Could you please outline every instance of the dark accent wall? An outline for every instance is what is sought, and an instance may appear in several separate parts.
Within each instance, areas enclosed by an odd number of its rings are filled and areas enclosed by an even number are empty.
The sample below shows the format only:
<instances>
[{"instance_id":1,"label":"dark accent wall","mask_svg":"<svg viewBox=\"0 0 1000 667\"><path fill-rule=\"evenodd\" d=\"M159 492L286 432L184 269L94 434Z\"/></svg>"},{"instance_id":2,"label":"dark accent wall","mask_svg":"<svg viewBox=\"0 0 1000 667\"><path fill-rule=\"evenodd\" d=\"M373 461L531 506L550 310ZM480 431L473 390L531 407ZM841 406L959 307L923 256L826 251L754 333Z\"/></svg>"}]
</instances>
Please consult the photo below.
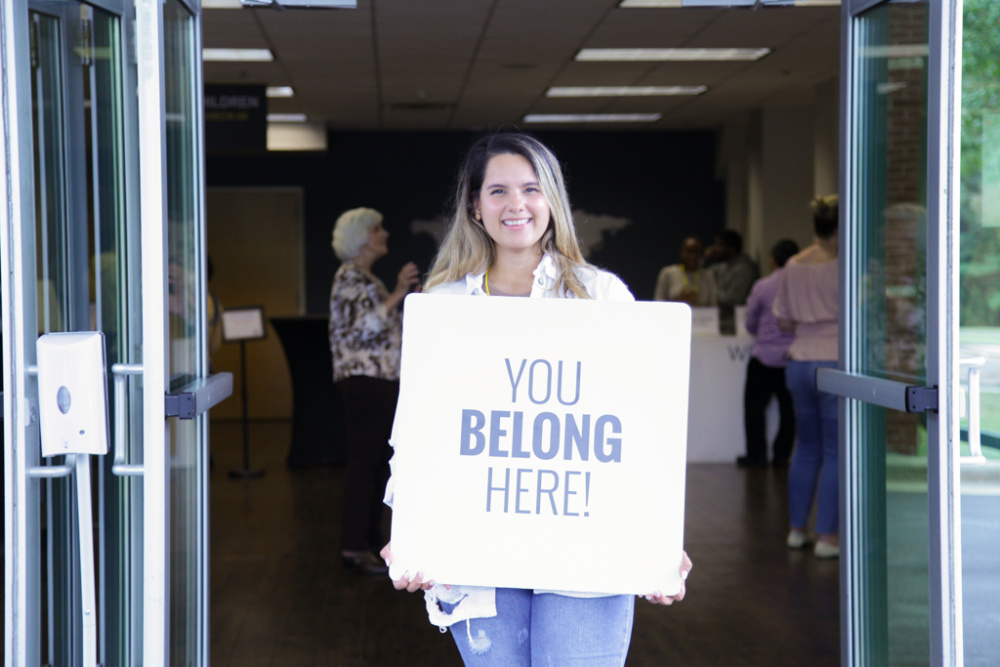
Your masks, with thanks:
<instances>
[{"instance_id":1,"label":"dark accent wall","mask_svg":"<svg viewBox=\"0 0 1000 667\"><path fill-rule=\"evenodd\" d=\"M412 259L426 272L436 250L428 235L412 235L407 227L412 219L430 220L447 214L459 165L467 147L480 135L469 132L331 132L326 153L275 153L253 156L210 156L207 161L207 185L235 187L298 186L304 190L306 300L309 314L323 314L328 309L328 292L337 263L330 247L331 226L342 210L365 205L382 211L389 234L390 254L376 263L375 270L391 290L401 264ZM714 178L715 137L713 132L564 132L535 133L562 161L573 207L590 213L630 219L632 225L606 236L589 261L617 273L640 299L651 299L657 273L663 265L676 262L683 238L694 235L708 244L725 223L724 184ZM252 220L247 220L247 234L252 234Z\"/></svg>"}]
</instances>

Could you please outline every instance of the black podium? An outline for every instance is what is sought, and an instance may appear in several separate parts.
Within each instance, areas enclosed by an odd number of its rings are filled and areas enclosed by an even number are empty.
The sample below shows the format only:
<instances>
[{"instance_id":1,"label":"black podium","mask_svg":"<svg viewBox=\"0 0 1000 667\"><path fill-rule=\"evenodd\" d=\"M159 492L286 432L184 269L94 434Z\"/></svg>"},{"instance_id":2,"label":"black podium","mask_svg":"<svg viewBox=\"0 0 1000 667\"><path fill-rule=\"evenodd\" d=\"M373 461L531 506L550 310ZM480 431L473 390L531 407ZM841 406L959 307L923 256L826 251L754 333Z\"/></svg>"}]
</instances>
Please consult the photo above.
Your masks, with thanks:
<instances>
[{"instance_id":1,"label":"black podium","mask_svg":"<svg viewBox=\"0 0 1000 667\"><path fill-rule=\"evenodd\" d=\"M344 445L344 415L343 406L332 381L332 361L327 331L328 317L320 315L290 317L273 317L269 318L281 342L291 374L293 390L293 424L292 443L286 462L291 467L301 467L314 465L343 464L347 461Z\"/></svg>"}]
</instances>

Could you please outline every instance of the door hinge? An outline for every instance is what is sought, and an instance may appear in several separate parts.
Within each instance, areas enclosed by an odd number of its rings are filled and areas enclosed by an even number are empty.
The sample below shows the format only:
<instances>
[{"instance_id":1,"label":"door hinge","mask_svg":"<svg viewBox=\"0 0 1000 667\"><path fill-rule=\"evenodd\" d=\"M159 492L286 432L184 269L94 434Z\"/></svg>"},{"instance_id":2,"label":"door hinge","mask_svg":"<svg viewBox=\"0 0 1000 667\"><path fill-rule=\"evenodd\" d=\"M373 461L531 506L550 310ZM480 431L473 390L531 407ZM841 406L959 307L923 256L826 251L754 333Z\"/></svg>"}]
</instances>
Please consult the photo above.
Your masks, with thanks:
<instances>
[{"instance_id":1,"label":"door hinge","mask_svg":"<svg viewBox=\"0 0 1000 667\"><path fill-rule=\"evenodd\" d=\"M906 388L906 411L910 413L917 413L938 410L938 387L910 386Z\"/></svg>"}]
</instances>

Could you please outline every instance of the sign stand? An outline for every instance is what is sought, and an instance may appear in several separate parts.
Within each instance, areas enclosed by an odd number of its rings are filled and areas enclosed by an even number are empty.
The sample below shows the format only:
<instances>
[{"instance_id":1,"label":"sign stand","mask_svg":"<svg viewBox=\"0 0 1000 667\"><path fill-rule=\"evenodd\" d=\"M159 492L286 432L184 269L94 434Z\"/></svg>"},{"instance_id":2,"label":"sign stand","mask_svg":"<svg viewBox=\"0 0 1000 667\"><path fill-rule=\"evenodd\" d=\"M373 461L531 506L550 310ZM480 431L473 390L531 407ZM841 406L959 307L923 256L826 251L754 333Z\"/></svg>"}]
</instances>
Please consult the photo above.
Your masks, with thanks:
<instances>
[{"instance_id":1,"label":"sign stand","mask_svg":"<svg viewBox=\"0 0 1000 667\"><path fill-rule=\"evenodd\" d=\"M266 338L266 329L265 324L263 306L254 306L226 309L222 314L223 342L240 342L240 348L243 446L243 469L229 471L229 477L233 479L249 479L263 477L265 473L261 469L256 470L250 469L249 443L247 378L246 359L246 341L251 340L262 340Z\"/></svg>"}]
</instances>

